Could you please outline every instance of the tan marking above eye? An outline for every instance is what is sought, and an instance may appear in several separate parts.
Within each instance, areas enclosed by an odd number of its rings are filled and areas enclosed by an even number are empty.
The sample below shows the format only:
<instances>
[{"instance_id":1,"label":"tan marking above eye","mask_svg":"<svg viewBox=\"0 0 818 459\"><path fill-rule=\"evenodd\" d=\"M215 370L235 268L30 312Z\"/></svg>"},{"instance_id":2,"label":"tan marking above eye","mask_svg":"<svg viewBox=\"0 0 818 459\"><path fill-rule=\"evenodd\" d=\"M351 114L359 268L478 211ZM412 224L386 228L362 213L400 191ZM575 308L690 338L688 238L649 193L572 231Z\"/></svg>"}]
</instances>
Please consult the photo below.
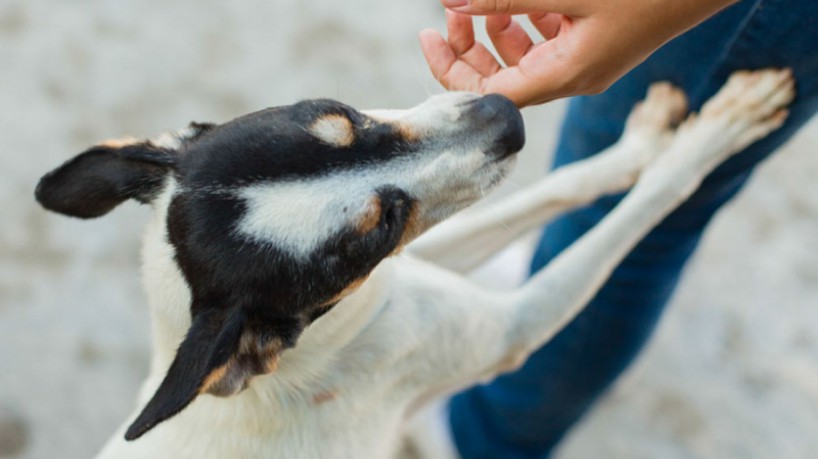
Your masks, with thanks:
<instances>
[{"instance_id":1,"label":"tan marking above eye","mask_svg":"<svg viewBox=\"0 0 818 459\"><path fill-rule=\"evenodd\" d=\"M346 147L352 144L354 140L354 132L352 124L348 118L339 114L333 114L324 116L316 120L309 128L310 133L323 142L333 146L342 147Z\"/></svg>"},{"instance_id":2,"label":"tan marking above eye","mask_svg":"<svg viewBox=\"0 0 818 459\"><path fill-rule=\"evenodd\" d=\"M141 141L137 139L132 137L124 137L117 139L110 139L99 143L99 146L115 149L122 148L131 145L136 144Z\"/></svg>"}]
</instances>

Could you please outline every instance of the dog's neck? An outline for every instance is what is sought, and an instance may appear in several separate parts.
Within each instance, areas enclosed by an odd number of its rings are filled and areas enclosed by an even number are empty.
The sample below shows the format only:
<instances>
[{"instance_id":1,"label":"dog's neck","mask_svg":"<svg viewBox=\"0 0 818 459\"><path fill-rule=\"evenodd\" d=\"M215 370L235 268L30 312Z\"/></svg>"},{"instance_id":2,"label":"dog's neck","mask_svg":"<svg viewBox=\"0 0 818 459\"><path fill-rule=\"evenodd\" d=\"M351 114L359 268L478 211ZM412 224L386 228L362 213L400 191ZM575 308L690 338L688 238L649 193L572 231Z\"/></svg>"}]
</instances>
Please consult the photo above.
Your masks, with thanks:
<instances>
[{"instance_id":1,"label":"dog's neck","mask_svg":"<svg viewBox=\"0 0 818 459\"><path fill-rule=\"evenodd\" d=\"M143 277L150 307L153 350L149 383L143 389L142 397L147 397L155 389L150 382L161 379L174 357L176 351L191 324L190 309L190 291L174 259L174 250L168 241L165 221L166 217L165 210L173 192L172 183L155 203L156 213L145 231L143 249ZM392 271L392 261L386 258L359 288L345 297L329 311L306 329L299 339L296 347L282 353L274 381L286 380L289 387L304 387L312 375L317 375L332 356L332 350L341 348L355 337L377 314L387 301L389 278ZM273 382L272 378L261 376L251 388L265 382Z\"/></svg>"}]
</instances>

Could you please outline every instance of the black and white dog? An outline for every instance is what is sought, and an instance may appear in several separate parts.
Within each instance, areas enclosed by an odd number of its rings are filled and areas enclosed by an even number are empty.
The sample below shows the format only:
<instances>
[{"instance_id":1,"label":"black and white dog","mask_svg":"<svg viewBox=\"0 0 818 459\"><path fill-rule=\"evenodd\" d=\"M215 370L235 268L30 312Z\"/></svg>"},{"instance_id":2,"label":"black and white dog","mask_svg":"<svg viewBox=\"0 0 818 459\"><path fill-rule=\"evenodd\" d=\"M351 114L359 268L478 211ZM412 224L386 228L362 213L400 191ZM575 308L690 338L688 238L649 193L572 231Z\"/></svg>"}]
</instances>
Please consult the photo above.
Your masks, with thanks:
<instances>
[{"instance_id":1,"label":"black and white dog","mask_svg":"<svg viewBox=\"0 0 818 459\"><path fill-rule=\"evenodd\" d=\"M536 185L480 213L462 213L401 250L426 231L482 197L508 172L524 142L522 118L512 103L503 97L450 93L404 111L360 111L331 100L308 101L253 113L220 125L200 124L148 141L111 141L93 147L43 177L35 195L47 209L81 218L101 217L128 198L150 204L156 211L144 237L143 270L153 329L152 368L139 396L137 412L104 447L100 458L385 458L395 454L406 418L427 401L515 367L580 311L618 263L651 228L692 193L704 176L725 158L780 126L787 115L783 108L794 95L789 71L738 72L704 108L675 128L686 112L684 94L666 84L655 85L630 117L621 141L592 159L560 169ZM519 289L509 292L486 291L460 276L523 233L560 212L634 185L633 189L608 217Z\"/></svg>"}]
</instances>

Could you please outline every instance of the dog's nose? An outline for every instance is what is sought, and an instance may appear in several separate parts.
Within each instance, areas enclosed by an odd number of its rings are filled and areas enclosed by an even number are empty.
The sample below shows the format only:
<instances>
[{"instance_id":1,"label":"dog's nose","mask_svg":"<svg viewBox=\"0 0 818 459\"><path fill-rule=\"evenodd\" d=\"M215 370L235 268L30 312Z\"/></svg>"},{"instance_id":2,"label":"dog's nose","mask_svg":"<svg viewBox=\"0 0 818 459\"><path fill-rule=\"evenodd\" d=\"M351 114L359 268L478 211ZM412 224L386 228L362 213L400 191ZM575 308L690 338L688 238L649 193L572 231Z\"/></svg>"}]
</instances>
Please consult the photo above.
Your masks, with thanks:
<instances>
[{"instance_id":1,"label":"dog's nose","mask_svg":"<svg viewBox=\"0 0 818 459\"><path fill-rule=\"evenodd\" d=\"M525 142L524 123L520 112L511 100L499 94L491 94L469 101L464 113L473 120L478 128L497 129L492 126L499 124L500 128L499 134L495 141L494 146L489 153L502 158L517 152L521 150Z\"/></svg>"}]
</instances>

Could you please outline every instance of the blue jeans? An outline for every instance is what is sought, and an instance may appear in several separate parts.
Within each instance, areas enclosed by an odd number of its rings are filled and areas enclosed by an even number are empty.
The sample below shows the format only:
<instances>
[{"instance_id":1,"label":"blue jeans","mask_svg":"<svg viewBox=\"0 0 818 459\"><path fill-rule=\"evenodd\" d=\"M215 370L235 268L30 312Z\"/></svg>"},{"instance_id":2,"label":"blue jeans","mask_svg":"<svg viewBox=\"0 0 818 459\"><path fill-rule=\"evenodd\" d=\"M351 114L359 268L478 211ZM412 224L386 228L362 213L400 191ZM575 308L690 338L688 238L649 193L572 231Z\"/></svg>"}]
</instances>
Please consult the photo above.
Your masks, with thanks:
<instances>
[{"instance_id":1,"label":"blue jeans","mask_svg":"<svg viewBox=\"0 0 818 459\"><path fill-rule=\"evenodd\" d=\"M489 385L474 387L452 399L450 417L455 443L464 459L492 458L507 459L547 458L556 444L635 357L646 342L675 287L683 267L715 212L742 188L755 166L794 134L818 109L818 3L814 0L745 0L727 9L667 45L601 95L573 99L568 108L554 162L555 167L586 158L614 143L620 137L627 114L653 81L666 80L685 89L693 111L716 92L734 70L770 67L792 67L798 92L785 126L724 163L704 182L700 190L656 228L630 254L584 311L551 341L535 353L519 371L500 377ZM619 201L618 197L605 198L588 207L563 216L546 228L531 265L535 272L595 224Z\"/></svg>"}]
</instances>

